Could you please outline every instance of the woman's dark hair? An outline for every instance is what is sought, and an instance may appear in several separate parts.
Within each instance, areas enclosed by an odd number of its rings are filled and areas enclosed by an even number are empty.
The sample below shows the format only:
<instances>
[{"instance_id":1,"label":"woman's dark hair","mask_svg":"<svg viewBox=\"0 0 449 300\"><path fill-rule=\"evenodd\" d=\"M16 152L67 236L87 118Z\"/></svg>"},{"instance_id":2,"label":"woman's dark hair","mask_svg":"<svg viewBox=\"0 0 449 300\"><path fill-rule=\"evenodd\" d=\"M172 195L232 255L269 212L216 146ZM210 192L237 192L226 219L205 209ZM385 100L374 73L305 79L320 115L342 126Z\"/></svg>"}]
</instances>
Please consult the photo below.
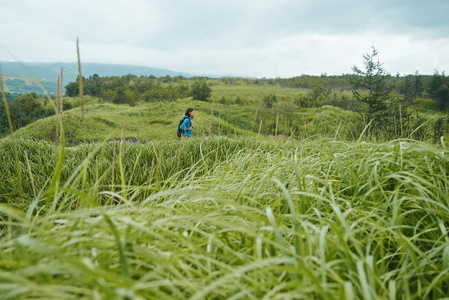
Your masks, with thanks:
<instances>
[{"instance_id":1,"label":"woman's dark hair","mask_svg":"<svg viewBox=\"0 0 449 300\"><path fill-rule=\"evenodd\" d=\"M194 109L192 108L187 108L185 115L186 116L187 116L193 119L194 118L190 116L190 112L194 111Z\"/></svg>"}]
</instances>

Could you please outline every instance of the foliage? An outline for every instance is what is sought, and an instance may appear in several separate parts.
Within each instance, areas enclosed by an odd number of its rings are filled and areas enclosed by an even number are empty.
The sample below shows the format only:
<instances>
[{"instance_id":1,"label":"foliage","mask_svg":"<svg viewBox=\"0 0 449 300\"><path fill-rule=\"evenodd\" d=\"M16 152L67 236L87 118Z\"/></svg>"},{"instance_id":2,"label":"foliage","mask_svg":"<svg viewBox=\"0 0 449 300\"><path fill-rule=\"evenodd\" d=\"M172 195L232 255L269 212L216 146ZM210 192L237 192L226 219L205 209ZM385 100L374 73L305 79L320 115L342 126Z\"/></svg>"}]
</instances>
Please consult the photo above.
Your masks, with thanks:
<instances>
[{"instance_id":1,"label":"foliage","mask_svg":"<svg viewBox=\"0 0 449 300\"><path fill-rule=\"evenodd\" d=\"M277 102L277 98L275 94L271 93L266 95L265 95L262 100L265 105L266 108L272 108L275 103Z\"/></svg>"},{"instance_id":2,"label":"foliage","mask_svg":"<svg viewBox=\"0 0 449 300\"><path fill-rule=\"evenodd\" d=\"M206 81L202 80L198 80L193 83L193 84L191 88L191 96L192 96L194 100L207 101L208 101L209 98L212 92L212 89L208 86Z\"/></svg>"},{"instance_id":3,"label":"foliage","mask_svg":"<svg viewBox=\"0 0 449 300\"><path fill-rule=\"evenodd\" d=\"M99 97L104 101L119 104L128 104L132 106L139 101L152 102L169 101L173 101L177 99L187 97L189 92L189 87L181 83L176 85L171 84L171 82L178 82L180 78L171 79L169 75L158 79L153 76L145 77L143 76L139 77L130 74L125 76L121 76L99 77L96 73L88 78L83 78L83 91L84 95L89 95L93 97ZM66 95L70 97L78 96L79 92L79 80L66 84Z\"/></svg>"},{"instance_id":4,"label":"foliage","mask_svg":"<svg viewBox=\"0 0 449 300\"><path fill-rule=\"evenodd\" d=\"M83 84L83 95L99 96L101 91L101 80L98 74L94 74L87 79L84 77L82 78ZM72 97L79 96L79 77L78 75L75 82L71 82L65 86L66 91L65 95L69 97Z\"/></svg>"},{"instance_id":5,"label":"foliage","mask_svg":"<svg viewBox=\"0 0 449 300\"><path fill-rule=\"evenodd\" d=\"M11 140L0 141L1 164L0 251L2 257L0 295L2 299L46 298L171 299L265 298L346 299L438 299L447 296L449 277L447 229L449 225L449 184L446 171L449 166L449 158L444 143L436 147L408 140L376 144L355 142L347 143L326 139L284 140L216 137L184 140L181 146L178 140L142 144L113 142L66 147L42 142L17 140L23 181L19 183L15 174L14 162L9 159L14 151ZM17 200L18 184L23 185L22 205ZM29 173L33 175L36 194L32 188ZM25 151L28 155L31 173L26 163Z\"/></svg>"},{"instance_id":6,"label":"foliage","mask_svg":"<svg viewBox=\"0 0 449 300\"><path fill-rule=\"evenodd\" d=\"M417 71L416 73L412 75L412 74L405 76L405 81L401 83L398 84L399 93L403 95L403 97L402 104L405 106L409 105L415 101L418 97L422 96L422 95L424 91L424 86L422 78L422 75L419 75Z\"/></svg>"},{"instance_id":7,"label":"foliage","mask_svg":"<svg viewBox=\"0 0 449 300\"><path fill-rule=\"evenodd\" d=\"M363 103L367 104L367 123L373 122L373 128L383 130L383 126L385 123L388 108L387 103L391 98L391 93L392 87L388 85L385 79L386 72L377 58L378 50L372 47L372 54L363 54L365 70L362 70L356 66L353 66L353 70L358 76L350 81L353 85L353 95L355 99Z\"/></svg>"},{"instance_id":8,"label":"foliage","mask_svg":"<svg viewBox=\"0 0 449 300\"><path fill-rule=\"evenodd\" d=\"M16 129L20 128L40 119L54 114L54 110L50 107L46 105L46 98L41 98L35 93L28 93L16 97L12 100L8 102L9 109L13 127ZM3 100L0 104L0 135L5 135L3 134L9 133L9 126L5 108ZM65 109L69 108L66 104Z\"/></svg>"},{"instance_id":9,"label":"foliage","mask_svg":"<svg viewBox=\"0 0 449 300\"><path fill-rule=\"evenodd\" d=\"M121 87L120 87L115 90L115 91L112 101L115 104L129 104L130 106L134 106L136 102L136 96L133 92L129 90L125 90Z\"/></svg>"},{"instance_id":10,"label":"foliage","mask_svg":"<svg viewBox=\"0 0 449 300\"><path fill-rule=\"evenodd\" d=\"M445 76L444 72L440 75L436 70L429 85L429 93L431 97L436 103L438 108L442 111L449 107L449 78Z\"/></svg>"}]
</instances>

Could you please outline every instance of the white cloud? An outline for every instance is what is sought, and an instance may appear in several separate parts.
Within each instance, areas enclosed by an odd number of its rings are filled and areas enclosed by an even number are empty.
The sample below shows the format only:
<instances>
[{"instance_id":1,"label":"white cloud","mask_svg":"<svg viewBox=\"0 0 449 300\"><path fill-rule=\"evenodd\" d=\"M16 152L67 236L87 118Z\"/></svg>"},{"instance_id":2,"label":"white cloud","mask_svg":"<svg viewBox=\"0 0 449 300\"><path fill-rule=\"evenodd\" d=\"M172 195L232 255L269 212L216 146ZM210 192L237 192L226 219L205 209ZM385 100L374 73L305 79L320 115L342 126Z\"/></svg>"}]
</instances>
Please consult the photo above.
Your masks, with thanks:
<instances>
[{"instance_id":1,"label":"white cloud","mask_svg":"<svg viewBox=\"0 0 449 300\"><path fill-rule=\"evenodd\" d=\"M351 73L351 65L361 65L362 54L370 51L373 44L378 48L381 61L389 73L433 73L434 68L442 71L449 68L447 56L449 52L449 22L445 15L449 8L449 1L439 0L419 1L381 0L374 2L363 2L355 0L332 1L328 0L272 0L260 1L220 0L216 1L196 0L189 1L101 0L96 1L86 0L73 1L61 0L17 0L4 2L0 9L0 30L2 37L0 44L22 61L76 61L75 41L79 36L82 60L88 62L115 63L143 65L197 74L230 74L246 76L288 77L304 74L332 74ZM0 60L13 60L12 55L0 49Z\"/></svg>"}]
</instances>

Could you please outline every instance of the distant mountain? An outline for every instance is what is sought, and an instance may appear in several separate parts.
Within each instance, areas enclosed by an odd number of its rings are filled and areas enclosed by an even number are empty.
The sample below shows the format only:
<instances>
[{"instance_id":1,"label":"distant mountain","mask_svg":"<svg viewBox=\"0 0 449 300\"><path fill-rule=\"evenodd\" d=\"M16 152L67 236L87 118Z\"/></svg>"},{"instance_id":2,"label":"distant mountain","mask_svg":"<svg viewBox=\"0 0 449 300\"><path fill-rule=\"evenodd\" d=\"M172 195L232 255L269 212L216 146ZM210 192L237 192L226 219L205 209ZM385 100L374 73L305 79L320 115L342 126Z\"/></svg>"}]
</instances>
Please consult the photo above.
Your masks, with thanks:
<instances>
[{"instance_id":1,"label":"distant mountain","mask_svg":"<svg viewBox=\"0 0 449 300\"><path fill-rule=\"evenodd\" d=\"M12 62L0 61L0 65L2 74L17 77L33 78L45 81L56 82L61 70L63 66L63 78L64 84L75 81L78 74L78 63L44 63ZM192 74L190 74L163 69L141 66L129 65L111 64L89 63L81 63L81 67L82 75L86 78L94 74L97 74L102 77L107 76L121 76L130 74L140 76L148 76L152 75L159 77L168 75L172 77L181 75L185 77L192 77Z\"/></svg>"}]
</instances>

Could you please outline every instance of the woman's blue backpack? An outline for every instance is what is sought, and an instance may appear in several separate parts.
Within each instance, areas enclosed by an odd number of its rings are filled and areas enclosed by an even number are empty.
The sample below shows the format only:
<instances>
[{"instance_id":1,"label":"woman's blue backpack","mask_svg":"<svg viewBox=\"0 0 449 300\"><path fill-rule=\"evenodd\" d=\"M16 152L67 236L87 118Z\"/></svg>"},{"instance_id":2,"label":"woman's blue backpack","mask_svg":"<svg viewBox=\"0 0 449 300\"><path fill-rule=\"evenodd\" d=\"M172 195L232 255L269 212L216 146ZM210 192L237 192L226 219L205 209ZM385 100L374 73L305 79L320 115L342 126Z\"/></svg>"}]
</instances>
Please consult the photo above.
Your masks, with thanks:
<instances>
[{"instance_id":1,"label":"woman's blue backpack","mask_svg":"<svg viewBox=\"0 0 449 300\"><path fill-rule=\"evenodd\" d=\"M187 116L183 116L180 121L178 125L177 132L177 136L179 137L183 136L181 135L187 131L183 129L181 129L181 126L186 118L188 118Z\"/></svg>"}]
</instances>

